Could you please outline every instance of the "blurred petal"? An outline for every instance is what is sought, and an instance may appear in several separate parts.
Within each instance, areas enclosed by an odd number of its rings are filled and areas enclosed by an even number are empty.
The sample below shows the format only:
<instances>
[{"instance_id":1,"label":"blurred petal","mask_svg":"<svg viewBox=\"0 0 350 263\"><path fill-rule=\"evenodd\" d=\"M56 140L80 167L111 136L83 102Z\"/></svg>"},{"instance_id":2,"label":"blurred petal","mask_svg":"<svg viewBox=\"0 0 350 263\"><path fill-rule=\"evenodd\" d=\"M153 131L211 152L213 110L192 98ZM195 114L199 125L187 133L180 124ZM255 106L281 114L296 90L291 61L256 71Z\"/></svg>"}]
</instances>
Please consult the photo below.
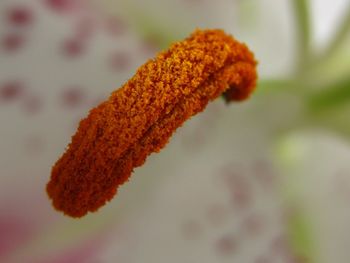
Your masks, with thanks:
<instances>
[{"instance_id":1,"label":"blurred petal","mask_svg":"<svg viewBox=\"0 0 350 263\"><path fill-rule=\"evenodd\" d=\"M347 227L350 219L350 212L348 205L350 194L350 180L348 175L350 174L350 145L342 140L329 134L312 131L312 132L299 133L293 134L283 140L279 146L282 166L282 172L286 175L283 179L284 183L285 194L291 205L300 211L307 220L308 231L313 244L309 244L313 250L308 252L313 253L312 257L318 262L322 263L331 262L336 259L337 262L347 262L350 254L346 244L348 244L350 234ZM305 237L295 241L300 242L305 242Z\"/></svg>"}]
</instances>

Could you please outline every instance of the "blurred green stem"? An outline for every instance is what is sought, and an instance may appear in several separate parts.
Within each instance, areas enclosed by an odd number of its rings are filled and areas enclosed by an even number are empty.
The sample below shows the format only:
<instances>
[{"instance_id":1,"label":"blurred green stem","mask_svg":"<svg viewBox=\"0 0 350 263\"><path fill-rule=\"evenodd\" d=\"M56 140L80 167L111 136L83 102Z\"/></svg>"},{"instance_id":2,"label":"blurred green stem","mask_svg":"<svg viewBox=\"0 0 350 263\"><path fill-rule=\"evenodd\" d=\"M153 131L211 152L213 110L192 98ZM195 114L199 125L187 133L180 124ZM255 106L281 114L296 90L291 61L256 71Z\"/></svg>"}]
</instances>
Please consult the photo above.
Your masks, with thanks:
<instances>
[{"instance_id":1,"label":"blurred green stem","mask_svg":"<svg viewBox=\"0 0 350 263\"><path fill-rule=\"evenodd\" d=\"M314 114L319 114L335 107L338 107L350 102L350 77L339 80L324 88L317 92L310 95L307 100L308 107L310 111Z\"/></svg>"},{"instance_id":2,"label":"blurred green stem","mask_svg":"<svg viewBox=\"0 0 350 263\"><path fill-rule=\"evenodd\" d=\"M258 88L256 92L259 94L263 94L272 92L281 91L285 91L295 86L295 80L293 79L262 79L257 82Z\"/></svg>"},{"instance_id":3,"label":"blurred green stem","mask_svg":"<svg viewBox=\"0 0 350 263\"><path fill-rule=\"evenodd\" d=\"M298 48L297 55L298 53L296 69L298 74L303 73L304 69L308 64L311 56L310 51L310 34L311 30L310 27L310 23L309 0L293 0L293 5L295 17L297 35L298 43L297 50Z\"/></svg>"},{"instance_id":4,"label":"blurred green stem","mask_svg":"<svg viewBox=\"0 0 350 263\"><path fill-rule=\"evenodd\" d=\"M314 114L318 114L326 110L334 108L350 102L350 77L333 82L315 91L310 92L310 86L318 82L308 77L314 68L327 63L330 57L332 57L343 44L350 32L350 3L339 29L324 52L320 56L315 57L311 54L310 37L311 33L309 11L309 0L293 0L296 24L296 28L298 36L298 60L296 74L294 77L287 79L270 79L260 80L258 84L259 86L258 93L266 93L282 91L283 92L290 92L298 96L306 102L306 107Z\"/></svg>"}]
</instances>

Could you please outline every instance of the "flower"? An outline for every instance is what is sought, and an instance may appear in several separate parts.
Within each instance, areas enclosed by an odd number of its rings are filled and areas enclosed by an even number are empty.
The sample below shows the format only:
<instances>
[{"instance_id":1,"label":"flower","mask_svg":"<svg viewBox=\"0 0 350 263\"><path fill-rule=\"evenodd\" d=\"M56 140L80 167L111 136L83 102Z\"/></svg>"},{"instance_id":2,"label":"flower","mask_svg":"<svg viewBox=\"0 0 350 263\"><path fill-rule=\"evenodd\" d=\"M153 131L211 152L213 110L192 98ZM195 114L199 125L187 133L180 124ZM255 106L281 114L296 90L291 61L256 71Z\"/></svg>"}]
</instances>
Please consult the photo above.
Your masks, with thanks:
<instances>
[{"instance_id":1,"label":"flower","mask_svg":"<svg viewBox=\"0 0 350 263\"><path fill-rule=\"evenodd\" d=\"M19 49L11 50L0 44L0 90L7 91L7 83L20 83L23 89L18 96L0 96L0 261L8 263L35 262L181 262L306 262L319 263L348 262L349 182L349 103L348 82L350 60L348 0L326 1L298 1L158 0L116 0L96 1L94 8L86 7L89 1L73 0L45 1L27 0L25 4L32 16L32 23L19 26L9 22L7 12L17 6L23 6L23 0L0 1L0 13L5 15L0 28L0 43L5 43L8 36L15 35L25 40ZM146 163L137 169L129 182L118 189L118 199L101 208L100 213L92 213L76 221L53 210L44 190L52 164L63 151L79 120L93 107L105 100L116 87L121 86L144 61L154 56L154 52L188 35L196 27L222 29L247 43L259 61L259 75L258 88L252 97L243 104L232 104L228 107L220 100L212 101L204 112L185 122L160 154L149 155ZM64 92L78 86L81 96L78 106L72 107L62 102ZM63 49L69 41L75 41L83 47L78 56L67 56ZM27 102L34 97L41 103L35 114L28 114ZM117 53L121 60L118 67L110 61ZM66 3L64 9L55 7L48 2ZM107 10L99 13L97 5ZM317 136L328 130L325 136Z\"/></svg>"}]
</instances>

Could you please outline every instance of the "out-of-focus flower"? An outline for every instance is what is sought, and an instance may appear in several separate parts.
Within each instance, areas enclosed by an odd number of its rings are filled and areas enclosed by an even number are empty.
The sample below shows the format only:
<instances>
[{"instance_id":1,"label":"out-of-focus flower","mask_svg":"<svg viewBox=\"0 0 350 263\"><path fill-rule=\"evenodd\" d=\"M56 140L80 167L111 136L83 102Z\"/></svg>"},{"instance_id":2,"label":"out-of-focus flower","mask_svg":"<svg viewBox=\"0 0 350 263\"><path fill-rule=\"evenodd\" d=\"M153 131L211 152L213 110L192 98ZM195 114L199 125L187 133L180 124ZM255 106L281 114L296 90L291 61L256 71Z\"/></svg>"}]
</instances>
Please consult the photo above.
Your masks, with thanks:
<instances>
[{"instance_id":1,"label":"out-of-focus flower","mask_svg":"<svg viewBox=\"0 0 350 263\"><path fill-rule=\"evenodd\" d=\"M346 206L349 168L347 164L349 127L349 22L348 1L253 1L205 0L151 1L117 0L89 1L100 8L92 8L86 1L70 0L1 0L0 8L0 262L170 262L188 261L213 262L235 261L240 262L348 262L349 252L347 248L349 232L347 226L349 210ZM61 216L52 210L44 190L52 164L63 150L78 121L92 105L96 105L113 90L128 79L139 65L162 47L189 34L196 27L221 28L248 43L259 61L260 82L256 95L247 104L227 107L220 101L214 102L204 114L193 119L180 130L162 154L153 156L145 166L136 170L133 179L119 192L119 198L95 215L76 221ZM320 130L332 131L323 136Z\"/></svg>"}]
</instances>

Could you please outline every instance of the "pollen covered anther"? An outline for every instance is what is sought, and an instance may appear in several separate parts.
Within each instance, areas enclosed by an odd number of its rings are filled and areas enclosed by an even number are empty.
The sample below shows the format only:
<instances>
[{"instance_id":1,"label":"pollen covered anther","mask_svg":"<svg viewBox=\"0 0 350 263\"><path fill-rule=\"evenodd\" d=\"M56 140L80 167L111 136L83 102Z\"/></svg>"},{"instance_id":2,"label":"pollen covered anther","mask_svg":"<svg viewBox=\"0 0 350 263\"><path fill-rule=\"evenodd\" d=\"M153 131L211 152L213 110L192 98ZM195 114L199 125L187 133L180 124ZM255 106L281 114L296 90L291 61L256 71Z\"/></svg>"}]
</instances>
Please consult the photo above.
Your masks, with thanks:
<instances>
[{"instance_id":1,"label":"pollen covered anther","mask_svg":"<svg viewBox=\"0 0 350 263\"><path fill-rule=\"evenodd\" d=\"M171 46L169 50L159 53L155 59L150 60L140 67L134 76L119 89L113 92L107 101L92 109L87 117L81 121L78 129L66 151L52 168L51 179L47 186L47 191L55 208L72 217L80 217L90 212L96 211L114 196L119 186L128 180L134 168L142 165L150 153L160 151L166 144L174 131L193 115L204 110L208 102L223 94L227 101L242 100L248 97L254 88L257 76L256 71L256 62L253 55L248 48L220 30L197 30L188 38Z\"/></svg>"}]
</instances>

